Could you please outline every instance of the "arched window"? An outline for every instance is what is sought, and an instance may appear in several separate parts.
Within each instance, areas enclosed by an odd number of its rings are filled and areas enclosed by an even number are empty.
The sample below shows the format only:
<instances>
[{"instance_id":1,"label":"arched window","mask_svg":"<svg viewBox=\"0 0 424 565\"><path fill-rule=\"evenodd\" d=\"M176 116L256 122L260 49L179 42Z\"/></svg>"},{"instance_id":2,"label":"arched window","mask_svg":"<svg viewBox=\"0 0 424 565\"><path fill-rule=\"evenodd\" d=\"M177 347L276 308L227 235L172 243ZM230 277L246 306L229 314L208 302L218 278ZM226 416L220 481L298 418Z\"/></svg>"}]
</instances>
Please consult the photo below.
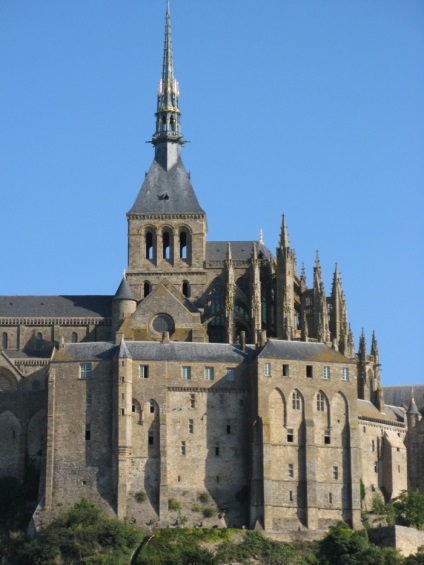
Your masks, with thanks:
<instances>
[{"instance_id":1,"label":"arched window","mask_svg":"<svg viewBox=\"0 0 424 565\"><path fill-rule=\"evenodd\" d=\"M43 343L43 337L41 332L38 332L36 335L36 349L38 350L42 349Z\"/></svg>"},{"instance_id":2,"label":"arched window","mask_svg":"<svg viewBox=\"0 0 424 565\"><path fill-rule=\"evenodd\" d=\"M144 282L144 288L143 286L144 292L144 297L145 297L149 295L151 291L151 286L148 280Z\"/></svg>"},{"instance_id":3,"label":"arched window","mask_svg":"<svg viewBox=\"0 0 424 565\"><path fill-rule=\"evenodd\" d=\"M300 393L298 391L294 391L292 394L292 406L293 410L300 410L301 401L300 397Z\"/></svg>"},{"instance_id":4,"label":"arched window","mask_svg":"<svg viewBox=\"0 0 424 565\"><path fill-rule=\"evenodd\" d=\"M182 285L182 292L186 297L190 297L190 286L188 281L184 281Z\"/></svg>"},{"instance_id":5,"label":"arched window","mask_svg":"<svg viewBox=\"0 0 424 565\"><path fill-rule=\"evenodd\" d=\"M7 332L3 332L2 337L2 347L3 349L7 349L8 347L8 336Z\"/></svg>"},{"instance_id":6,"label":"arched window","mask_svg":"<svg viewBox=\"0 0 424 565\"><path fill-rule=\"evenodd\" d=\"M324 412L325 408L325 403L324 394L320 392L318 392L317 397L317 411L319 411Z\"/></svg>"},{"instance_id":7,"label":"arched window","mask_svg":"<svg viewBox=\"0 0 424 565\"><path fill-rule=\"evenodd\" d=\"M171 237L169 232L165 231L163 234L163 259L170 260L171 258Z\"/></svg>"},{"instance_id":8,"label":"arched window","mask_svg":"<svg viewBox=\"0 0 424 565\"><path fill-rule=\"evenodd\" d=\"M72 332L71 341L73 343L78 343L78 334L76 332Z\"/></svg>"},{"instance_id":9,"label":"arched window","mask_svg":"<svg viewBox=\"0 0 424 565\"><path fill-rule=\"evenodd\" d=\"M183 230L180 234L180 258L183 259L187 259L187 233Z\"/></svg>"},{"instance_id":10,"label":"arched window","mask_svg":"<svg viewBox=\"0 0 424 565\"><path fill-rule=\"evenodd\" d=\"M154 257L153 234L153 233L149 231L148 231L145 236L146 250L146 259L154 260Z\"/></svg>"}]
</instances>

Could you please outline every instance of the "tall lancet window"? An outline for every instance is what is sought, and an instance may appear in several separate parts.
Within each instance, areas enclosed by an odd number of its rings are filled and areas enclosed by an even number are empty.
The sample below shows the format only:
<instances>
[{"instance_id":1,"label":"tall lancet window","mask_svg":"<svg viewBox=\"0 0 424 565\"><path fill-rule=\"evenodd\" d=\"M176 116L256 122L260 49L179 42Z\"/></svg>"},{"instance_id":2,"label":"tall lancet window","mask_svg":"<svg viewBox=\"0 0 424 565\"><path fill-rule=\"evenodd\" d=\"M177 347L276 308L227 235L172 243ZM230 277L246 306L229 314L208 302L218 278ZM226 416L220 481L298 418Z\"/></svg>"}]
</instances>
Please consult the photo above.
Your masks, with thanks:
<instances>
[{"instance_id":1,"label":"tall lancet window","mask_svg":"<svg viewBox=\"0 0 424 565\"><path fill-rule=\"evenodd\" d=\"M169 232L165 231L162 238L163 240L163 258L167 260L171 260L171 237Z\"/></svg>"},{"instance_id":2,"label":"tall lancet window","mask_svg":"<svg viewBox=\"0 0 424 565\"><path fill-rule=\"evenodd\" d=\"M183 230L180 234L180 258L183 259L187 259L187 233Z\"/></svg>"},{"instance_id":3,"label":"tall lancet window","mask_svg":"<svg viewBox=\"0 0 424 565\"><path fill-rule=\"evenodd\" d=\"M145 238L145 242L146 250L145 248L146 254L146 259L154 260L154 256L153 235L154 234L150 231L146 233Z\"/></svg>"}]
</instances>

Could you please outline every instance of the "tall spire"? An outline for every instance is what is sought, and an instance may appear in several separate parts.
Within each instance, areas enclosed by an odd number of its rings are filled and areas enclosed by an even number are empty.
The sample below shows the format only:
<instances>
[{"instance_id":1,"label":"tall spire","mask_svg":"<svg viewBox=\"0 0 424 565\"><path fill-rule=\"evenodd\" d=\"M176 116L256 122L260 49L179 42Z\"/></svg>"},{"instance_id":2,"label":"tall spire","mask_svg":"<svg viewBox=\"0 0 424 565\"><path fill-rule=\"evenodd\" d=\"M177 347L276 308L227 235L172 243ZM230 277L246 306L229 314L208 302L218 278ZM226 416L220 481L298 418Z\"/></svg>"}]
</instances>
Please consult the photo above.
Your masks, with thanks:
<instances>
[{"instance_id":1,"label":"tall spire","mask_svg":"<svg viewBox=\"0 0 424 565\"><path fill-rule=\"evenodd\" d=\"M174 70L170 13L169 0L167 0L166 6L165 29L165 34L163 58L162 77L159 84L158 92L156 118L156 130L152 138L152 142L154 145L165 142L171 142L183 144L184 142L180 129L179 90L178 83L174 76Z\"/></svg>"}]
</instances>

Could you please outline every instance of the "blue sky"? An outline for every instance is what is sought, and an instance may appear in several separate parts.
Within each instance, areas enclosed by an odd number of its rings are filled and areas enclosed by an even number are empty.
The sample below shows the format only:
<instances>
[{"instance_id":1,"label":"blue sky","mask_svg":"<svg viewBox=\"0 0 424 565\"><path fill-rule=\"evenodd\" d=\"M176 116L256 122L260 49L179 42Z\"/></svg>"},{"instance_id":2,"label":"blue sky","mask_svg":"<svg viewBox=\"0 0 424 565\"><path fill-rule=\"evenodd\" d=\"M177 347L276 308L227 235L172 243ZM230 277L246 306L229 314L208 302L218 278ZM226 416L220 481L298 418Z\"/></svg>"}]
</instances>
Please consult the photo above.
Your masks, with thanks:
<instances>
[{"instance_id":1,"label":"blue sky","mask_svg":"<svg viewBox=\"0 0 424 565\"><path fill-rule=\"evenodd\" d=\"M319 249L326 289L329 294L334 266L338 261L356 343L364 326L369 346L373 329L379 341L384 384L424 383L422 335L424 263L423 259L424 167L424 5L423 0L215 0L211 1L170 0L176 73L180 84L183 134L189 141L182 154L200 203L208 214L209 240L257 239L261 228L268 248L276 250L283 211L286 215L291 244L311 283L315 253ZM161 71L165 0L110 1L106 0L2 0L0 7L0 136L2 272L0 294L114 294L127 264L126 212L131 208L154 153L147 141L153 133L156 91Z\"/></svg>"}]
</instances>

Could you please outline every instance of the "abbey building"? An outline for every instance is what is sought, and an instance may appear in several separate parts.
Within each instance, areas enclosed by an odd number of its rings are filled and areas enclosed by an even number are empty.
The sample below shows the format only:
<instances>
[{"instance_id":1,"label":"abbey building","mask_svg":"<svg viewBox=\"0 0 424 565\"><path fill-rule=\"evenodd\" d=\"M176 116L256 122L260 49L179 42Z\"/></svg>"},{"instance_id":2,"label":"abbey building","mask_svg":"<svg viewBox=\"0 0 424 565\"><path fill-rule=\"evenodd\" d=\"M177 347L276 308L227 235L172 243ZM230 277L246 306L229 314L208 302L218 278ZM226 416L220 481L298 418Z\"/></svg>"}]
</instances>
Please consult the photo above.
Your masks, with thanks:
<instances>
[{"instance_id":1,"label":"abbey building","mask_svg":"<svg viewBox=\"0 0 424 565\"><path fill-rule=\"evenodd\" d=\"M180 154L184 143L180 120L178 84L174 75L169 6L166 15L163 67L157 101L153 161L128 215L128 269L114 296L0 296L0 476L13 475L23 480L29 461L40 469L40 508L53 512L84 497L93 499L120 518L142 524L172 524L184 517L187 525L222 525L254 527L276 532L324 530L341 519L361 528L361 508L370 505L375 492L390 500L409 484L424 491L422 474L424 422L413 396L398 406L385 403L381 384L378 345L373 334L369 349L362 333L357 352L348 320L346 302L336 264L330 295L325 292L318 255L309 284L303 267L299 272L284 216L276 254L260 241L208 241L206 212L201 208Z\"/></svg>"}]
</instances>

